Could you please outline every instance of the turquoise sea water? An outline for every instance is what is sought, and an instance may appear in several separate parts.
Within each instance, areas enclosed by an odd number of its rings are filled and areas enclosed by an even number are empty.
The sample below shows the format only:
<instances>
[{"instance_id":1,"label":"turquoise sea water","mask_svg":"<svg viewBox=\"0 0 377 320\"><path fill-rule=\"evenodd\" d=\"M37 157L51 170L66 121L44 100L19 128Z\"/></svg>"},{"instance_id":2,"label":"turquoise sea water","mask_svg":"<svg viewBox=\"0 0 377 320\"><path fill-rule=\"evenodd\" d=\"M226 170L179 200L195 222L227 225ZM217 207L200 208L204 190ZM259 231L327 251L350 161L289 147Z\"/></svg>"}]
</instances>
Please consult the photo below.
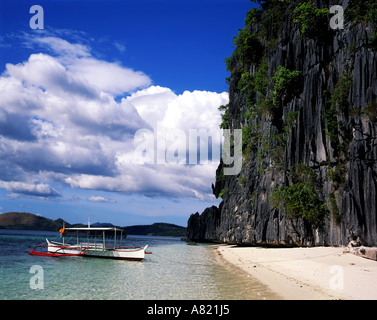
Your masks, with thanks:
<instances>
[{"instance_id":1,"label":"turquoise sea water","mask_svg":"<svg viewBox=\"0 0 377 320\"><path fill-rule=\"evenodd\" d=\"M190 246L176 238L137 236L129 235L123 245L139 246L149 244L148 250L153 252L152 256L147 254L145 260L141 262L79 257L64 257L56 258L29 255L28 251L37 245L46 243L44 239L58 240L57 233L53 232L0 230L0 300L15 299L29 300L34 299L140 299L179 299L199 300L218 299L267 299L273 297L267 288L239 271L219 262L216 252L212 246L204 245Z\"/></svg>"}]
</instances>

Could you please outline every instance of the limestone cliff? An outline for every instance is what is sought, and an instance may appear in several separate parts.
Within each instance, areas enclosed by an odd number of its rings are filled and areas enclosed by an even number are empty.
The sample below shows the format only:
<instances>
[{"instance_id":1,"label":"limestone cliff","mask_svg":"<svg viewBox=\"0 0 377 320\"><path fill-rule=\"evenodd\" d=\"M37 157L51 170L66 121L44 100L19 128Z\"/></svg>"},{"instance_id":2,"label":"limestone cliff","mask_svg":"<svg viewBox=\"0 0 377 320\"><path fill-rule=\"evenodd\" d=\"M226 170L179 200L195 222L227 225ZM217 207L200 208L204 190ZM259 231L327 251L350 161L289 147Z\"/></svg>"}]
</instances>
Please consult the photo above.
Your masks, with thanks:
<instances>
[{"instance_id":1,"label":"limestone cliff","mask_svg":"<svg viewBox=\"0 0 377 320\"><path fill-rule=\"evenodd\" d=\"M245 244L298 245L345 245L352 239L359 238L363 245L377 245L377 27L377 6L375 1L346 0L330 1L323 0L311 1L270 0L261 2L260 8L250 10L245 20L245 27L234 40L236 50L226 62L231 74L229 80L229 104L224 107L223 128L242 129L243 143L243 168L238 176L227 176L223 174L223 163L218 168L213 192L224 199L219 207L208 208L201 214L192 215L188 222L188 239L196 241L201 240ZM333 29L329 23L334 14L328 11L332 5L342 5L345 16L343 29Z\"/></svg>"}]
</instances>

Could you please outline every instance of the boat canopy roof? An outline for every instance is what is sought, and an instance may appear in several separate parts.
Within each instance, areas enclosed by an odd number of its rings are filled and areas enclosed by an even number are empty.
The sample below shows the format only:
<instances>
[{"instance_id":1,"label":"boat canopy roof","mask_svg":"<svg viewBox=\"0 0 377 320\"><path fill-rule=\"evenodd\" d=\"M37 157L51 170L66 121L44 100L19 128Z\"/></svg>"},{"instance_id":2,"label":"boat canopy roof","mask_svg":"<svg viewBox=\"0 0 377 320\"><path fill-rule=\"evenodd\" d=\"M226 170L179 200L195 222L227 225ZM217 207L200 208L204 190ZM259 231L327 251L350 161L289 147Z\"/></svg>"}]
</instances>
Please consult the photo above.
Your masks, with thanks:
<instances>
[{"instance_id":1,"label":"boat canopy roof","mask_svg":"<svg viewBox=\"0 0 377 320\"><path fill-rule=\"evenodd\" d=\"M81 237L96 237L100 235L102 233L104 237L109 238L113 238L117 236L120 237L127 236L127 233L122 229L114 227L78 227L76 228L63 228L59 230L59 232L63 237L65 236L70 237L74 236Z\"/></svg>"},{"instance_id":2,"label":"boat canopy roof","mask_svg":"<svg viewBox=\"0 0 377 320\"><path fill-rule=\"evenodd\" d=\"M82 227L78 228L64 228L65 231L109 231L126 232L122 229L121 229L114 227Z\"/></svg>"}]
</instances>

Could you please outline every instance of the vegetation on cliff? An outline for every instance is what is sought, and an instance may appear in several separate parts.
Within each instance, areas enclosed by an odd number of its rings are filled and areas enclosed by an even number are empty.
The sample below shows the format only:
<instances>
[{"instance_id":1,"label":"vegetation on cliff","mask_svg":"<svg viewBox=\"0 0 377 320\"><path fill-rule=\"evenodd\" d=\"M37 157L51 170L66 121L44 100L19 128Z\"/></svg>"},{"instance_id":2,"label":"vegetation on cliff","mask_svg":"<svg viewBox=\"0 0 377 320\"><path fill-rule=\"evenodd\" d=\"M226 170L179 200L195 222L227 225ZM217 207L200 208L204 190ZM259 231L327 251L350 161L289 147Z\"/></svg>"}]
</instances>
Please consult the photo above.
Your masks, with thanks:
<instances>
[{"instance_id":1,"label":"vegetation on cliff","mask_svg":"<svg viewBox=\"0 0 377 320\"><path fill-rule=\"evenodd\" d=\"M217 212L214 208L202 214L216 213L216 219L200 218L201 228L196 228L202 239L241 243L295 244L299 245L332 244L347 244L349 240L357 237L367 244L377 244L377 118L377 9L375 1L350 0L339 3L344 9L345 16L344 29L333 30L329 22L332 16L329 10L333 3L327 0L267 0L258 2L260 7L251 9L246 15L245 26L234 38L235 51L225 60L226 68L232 73L228 80L230 102L221 108L224 112L221 128L242 129L243 145L243 168L238 176L224 176L221 162L217 171L216 182L213 188L215 195L223 199ZM189 230L198 221L199 217L195 215L190 219ZM208 224L208 229L203 225L204 221Z\"/></svg>"}]
</instances>

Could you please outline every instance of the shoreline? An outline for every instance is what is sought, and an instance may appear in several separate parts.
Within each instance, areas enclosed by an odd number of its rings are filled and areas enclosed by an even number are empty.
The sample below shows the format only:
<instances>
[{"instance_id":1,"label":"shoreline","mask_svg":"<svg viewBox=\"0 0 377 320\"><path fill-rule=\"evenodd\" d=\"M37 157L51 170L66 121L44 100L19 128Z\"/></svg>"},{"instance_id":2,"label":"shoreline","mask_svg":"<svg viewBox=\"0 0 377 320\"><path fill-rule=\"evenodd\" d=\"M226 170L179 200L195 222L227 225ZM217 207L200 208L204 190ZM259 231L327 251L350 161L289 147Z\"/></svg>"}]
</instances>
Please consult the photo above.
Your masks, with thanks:
<instances>
[{"instance_id":1,"label":"shoreline","mask_svg":"<svg viewBox=\"0 0 377 320\"><path fill-rule=\"evenodd\" d=\"M377 299L377 261L367 259L344 252L345 247L276 248L250 247L239 247L231 245L221 245L216 247L221 258L235 267L244 271L253 278L265 285L279 297L283 300L360 300Z\"/></svg>"}]
</instances>

